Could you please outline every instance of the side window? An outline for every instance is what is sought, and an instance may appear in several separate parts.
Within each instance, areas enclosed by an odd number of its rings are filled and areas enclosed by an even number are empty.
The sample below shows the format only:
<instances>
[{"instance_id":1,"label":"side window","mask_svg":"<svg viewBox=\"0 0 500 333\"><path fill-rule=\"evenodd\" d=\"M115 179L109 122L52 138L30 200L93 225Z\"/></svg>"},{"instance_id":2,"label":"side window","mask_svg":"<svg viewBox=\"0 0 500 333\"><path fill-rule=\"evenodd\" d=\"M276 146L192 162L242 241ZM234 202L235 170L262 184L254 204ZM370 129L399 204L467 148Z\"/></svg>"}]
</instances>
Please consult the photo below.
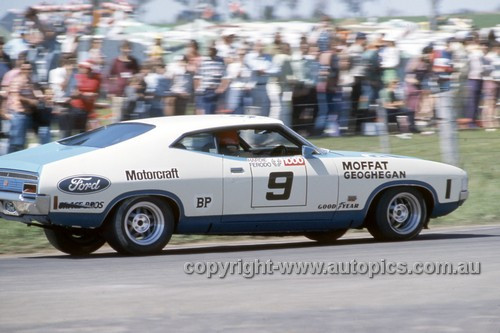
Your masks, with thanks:
<instances>
[{"instance_id":1,"label":"side window","mask_svg":"<svg viewBox=\"0 0 500 333\"><path fill-rule=\"evenodd\" d=\"M186 136L180 140L172 146L174 148L183 149L191 151L207 152L211 153L215 153L217 152L215 144L214 137L212 133L197 133L199 134L194 134Z\"/></svg>"},{"instance_id":2,"label":"side window","mask_svg":"<svg viewBox=\"0 0 500 333\"><path fill-rule=\"evenodd\" d=\"M299 143L293 141L278 130L270 129L246 129L240 131L240 136L249 148L253 156L258 157L289 156L297 155L301 154L301 147Z\"/></svg>"}]
</instances>

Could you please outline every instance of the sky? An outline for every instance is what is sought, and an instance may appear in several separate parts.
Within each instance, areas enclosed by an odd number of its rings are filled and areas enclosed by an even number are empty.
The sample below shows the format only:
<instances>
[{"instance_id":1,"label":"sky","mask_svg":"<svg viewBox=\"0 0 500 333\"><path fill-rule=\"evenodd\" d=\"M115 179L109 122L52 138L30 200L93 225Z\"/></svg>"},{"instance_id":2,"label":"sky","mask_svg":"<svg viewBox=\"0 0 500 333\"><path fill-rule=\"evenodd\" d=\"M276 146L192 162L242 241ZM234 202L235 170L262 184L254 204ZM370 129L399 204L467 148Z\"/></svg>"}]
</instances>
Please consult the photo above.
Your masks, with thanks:
<instances>
[{"instance_id":1,"label":"sky","mask_svg":"<svg viewBox=\"0 0 500 333\"><path fill-rule=\"evenodd\" d=\"M367 16L385 16L391 11L397 13L397 15L428 15L430 11L430 0L374 0L364 5L364 11ZM172 0L151 0L146 9L143 19L148 22L156 23L165 22L171 22L182 9L187 8ZM500 7L500 0L442 0L440 8L440 13L446 13L455 12L464 9L479 11L494 11ZM30 5L41 3L41 0L0 0L0 18L11 8L22 9ZM328 14L335 18L344 17L349 13L340 0L326 0L327 6L326 10ZM318 0L299 0L301 4L296 13L311 13L313 9L313 4ZM259 11L259 4L274 3L276 0L254 0L249 2L253 4L247 7L251 16ZM46 0L46 2L56 3L60 4L70 2L66 0ZM289 13L288 9L284 6L277 12L285 15ZM218 0L222 3L229 0Z\"/></svg>"}]
</instances>

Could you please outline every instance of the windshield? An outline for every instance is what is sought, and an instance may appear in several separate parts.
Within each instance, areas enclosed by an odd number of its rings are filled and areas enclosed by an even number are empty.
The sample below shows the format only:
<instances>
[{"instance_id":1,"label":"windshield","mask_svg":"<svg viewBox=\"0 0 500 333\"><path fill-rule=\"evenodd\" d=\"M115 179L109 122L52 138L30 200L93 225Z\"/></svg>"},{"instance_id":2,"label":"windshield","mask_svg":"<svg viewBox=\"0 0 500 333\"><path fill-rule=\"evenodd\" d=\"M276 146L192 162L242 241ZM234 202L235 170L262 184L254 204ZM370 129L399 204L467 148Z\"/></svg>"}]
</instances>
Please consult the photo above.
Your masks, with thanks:
<instances>
[{"instance_id":1,"label":"windshield","mask_svg":"<svg viewBox=\"0 0 500 333\"><path fill-rule=\"evenodd\" d=\"M63 139L57 142L61 144L71 146L82 146L100 148L104 148L130 139L145 133L154 128L156 126L152 125L139 123L119 123L101 127L94 130Z\"/></svg>"}]
</instances>

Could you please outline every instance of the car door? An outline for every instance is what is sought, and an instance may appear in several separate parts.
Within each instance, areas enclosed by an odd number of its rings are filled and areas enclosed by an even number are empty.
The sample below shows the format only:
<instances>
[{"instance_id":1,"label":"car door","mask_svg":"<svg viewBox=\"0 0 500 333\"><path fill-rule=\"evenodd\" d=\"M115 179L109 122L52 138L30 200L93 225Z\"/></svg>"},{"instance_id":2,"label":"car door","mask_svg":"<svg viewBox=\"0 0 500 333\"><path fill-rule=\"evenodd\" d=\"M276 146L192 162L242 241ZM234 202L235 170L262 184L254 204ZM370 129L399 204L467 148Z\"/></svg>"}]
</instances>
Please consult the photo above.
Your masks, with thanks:
<instances>
[{"instance_id":1,"label":"car door","mask_svg":"<svg viewBox=\"0 0 500 333\"><path fill-rule=\"evenodd\" d=\"M223 164L223 180L224 201L222 222L254 222L301 221L306 224L316 220L331 221L334 209L320 209L318 204L337 203L338 187L338 177L335 165L331 160L325 161L315 156L308 159L301 155L301 143L294 142L278 129L273 133L268 129L261 132L257 129L247 129L239 132L240 138L249 145L243 146L235 155L224 155Z\"/></svg>"},{"instance_id":2,"label":"car door","mask_svg":"<svg viewBox=\"0 0 500 333\"><path fill-rule=\"evenodd\" d=\"M188 134L172 145L172 148L176 149L176 157L182 164L184 172L183 174L184 180L181 187L175 190L183 206L183 223L179 223L178 232L191 233L205 233L210 229L212 224L219 223L222 214L223 198L223 180L222 175L223 157L216 151L213 133L208 132Z\"/></svg>"}]
</instances>

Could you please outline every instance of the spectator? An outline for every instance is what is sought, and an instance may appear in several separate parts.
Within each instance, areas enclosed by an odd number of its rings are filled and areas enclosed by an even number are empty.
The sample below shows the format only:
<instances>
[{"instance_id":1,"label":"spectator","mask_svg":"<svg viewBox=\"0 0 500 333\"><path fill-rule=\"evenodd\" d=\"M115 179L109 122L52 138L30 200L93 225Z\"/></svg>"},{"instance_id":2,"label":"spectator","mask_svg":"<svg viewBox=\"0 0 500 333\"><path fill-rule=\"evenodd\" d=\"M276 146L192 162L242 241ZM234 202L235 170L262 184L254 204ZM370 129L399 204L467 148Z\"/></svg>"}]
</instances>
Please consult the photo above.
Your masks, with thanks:
<instances>
[{"instance_id":1,"label":"spectator","mask_svg":"<svg viewBox=\"0 0 500 333\"><path fill-rule=\"evenodd\" d=\"M188 44L186 53L187 61L187 65L186 69L190 76L193 83L193 87L192 92L194 92L194 88L195 76L198 72L202 62L203 58L199 50L199 45L196 40L190 40L189 44ZM195 114L203 114L203 109L202 96L199 94L195 94L194 98L195 106Z\"/></svg>"},{"instance_id":2,"label":"spectator","mask_svg":"<svg viewBox=\"0 0 500 333\"><path fill-rule=\"evenodd\" d=\"M328 126L328 135L339 135L339 127L338 122L342 107L342 99L341 90L338 84L340 68L339 59L336 48L337 44L336 40L332 39L330 47L327 51L321 53L319 57L319 68L317 88L318 114L315 120L315 135L323 135Z\"/></svg>"},{"instance_id":3,"label":"spectator","mask_svg":"<svg viewBox=\"0 0 500 333\"><path fill-rule=\"evenodd\" d=\"M155 39L154 43L151 47L148 52L150 62L151 61L155 61L159 60L163 65L163 56L165 52L163 48L162 41L163 37L161 35L157 35Z\"/></svg>"},{"instance_id":4,"label":"spectator","mask_svg":"<svg viewBox=\"0 0 500 333\"><path fill-rule=\"evenodd\" d=\"M291 81L293 77L293 71L291 65L291 48L289 44L281 41L278 45L280 45L273 58L273 66L276 73L274 74L275 78L274 80L276 89L274 108L273 103L271 98L271 107L270 116L282 120L286 125L290 125L291 121L291 110L292 88Z\"/></svg>"},{"instance_id":5,"label":"spectator","mask_svg":"<svg viewBox=\"0 0 500 333\"><path fill-rule=\"evenodd\" d=\"M406 88L405 93L405 103L409 117L414 119L419 109L422 97L423 82L426 80L429 75L431 67L430 64L430 55L425 49L420 56L410 61L406 68L405 85ZM412 128L413 132L418 132L416 128Z\"/></svg>"},{"instance_id":6,"label":"spectator","mask_svg":"<svg viewBox=\"0 0 500 333\"><path fill-rule=\"evenodd\" d=\"M218 56L224 59L225 63L228 64L232 58L233 59L236 55L236 49L234 45L235 34L231 31L227 29L222 32L222 39L220 42L216 43L217 53Z\"/></svg>"},{"instance_id":7,"label":"spectator","mask_svg":"<svg viewBox=\"0 0 500 333\"><path fill-rule=\"evenodd\" d=\"M8 153L16 152L25 148L27 131L30 126L32 113L37 106L37 96L40 96L35 91L34 83L32 81L32 67L29 62L25 62L21 65L19 74L15 76L9 86L8 92L10 97L7 116L10 121L9 142Z\"/></svg>"},{"instance_id":8,"label":"spectator","mask_svg":"<svg viewBox=\"0 0 500 333\"><path fill-rule=\"evenodd\" d=\"M151 66L149 73L145 75L144 80L146 85L146 89L145 93L148 98L150 106L150 117L159 117L164 115L165 105L165 99L169 93L171 82L172 81L168 80L165 74L165 67L162 59L156 59L151 62L150 66Z\"/></svg>"},{"instance_id":9,"label":"spectator","mask_svg":"<svg viewBox=\"0 0 500 333\"><path fill-rule=\"evenodd\" d=\"M193 79L188 70L188 57L184 55L169 65L168 71L168 75L170 78L172 83L169 96L167 98L167 109L165 113L167 115L185 115L187 106L191 93L193 90Z\"/></svg>"},{"instance_id":10,"label":"spectator","mask_svg":"<svg viewBox=\"0 0 500 333\"><path fill-rule=\"evenodd\" d=\"M368 103L368 107L375 105L378 98L380 89L383 87L382 76L382 72L380 58L380 49L383 45L378 39L369 44L362 57L364 63L365 71L365 80L363 89Z\"/></svg>"},{"instance_id":11,"label":"spectator","mask_svg":"<svg viewBox=\"0 0 500 333\"><path fill-rule=\"evenodd\" d=\"M321 24L319 28L317 41L317 45L318 47L320 52L326 52L329 50L333 37L333 31L331 25L331 19L328 15L323 15L321 19Z\"/></svg>"},{"instance_id":12,"label":"spectator","mask_svg":"<svg viewBox=\"0 0 500 333\"><path fill-rule=\"evenodd\" d=\"M93 71L97 73L101 73L104 65L105 57L102 51L102 38L97 36L93 36L90 47L88 51L83 53L81 58L78 59L81 61L88 61L95 65L94 66Z\"/></svg>"},{"instance_id":13,"label":"spectator","mask_svg":"<svg viewBox=\"0 0 500 333\"><path fill-rule=\"evenodd\" d=\"M386 43L380 52L381 63L380 66L383 72L382 75L382 80L384 84L388 84L398 78L398 69L400 62L400 50L396 46L394 37L386 36L384 39Z\"/></svg>"},{"instance_id":14,"label":"spectator","mask_svg":"<svg viewBox=\"0 0 500 333\"><path fill-rule=\"evenodd\" d=\"M362 118L359 108L359 104L362 94L362 90L363 84L365 77L365 64L363 60L362 56L365 51L366 43L366 35L363 33L357 33L355 37L355 41L352 45L348 47L347 52L349 57L350 73L353 79L351 92L350 94L351 110L350 117L358 123L359 123L358 118Z\"/></svg>"},{"instance_id":15,"label":"spectator","mask_svg":"<svg viewBox=\"0 0 500 333\"><path fill-rule=\"evenodd\" d=\"M12 101L13 103L14 95L9 94L10 87L15 78L21 73L21 66L26 62L26 58L27 52L23 52L25 53L20 54L16 60L14 64L14 68L8 71L3 77L1 83L1 90L2 102L1 106L2 118L6 119L8 116L7 112L12 109L11 107Z\"/></svg>"},{"instance_id":16,"label":"spectator","mask_svg":"<svg viewBox=\"0 0 500 333\"><path fill-rule=\"evenodd\" d=\"M496 106L500 90L500 42L491 42L491 47L485 58L485 70L483 74L483 93L484 97L483 118L483 126L488 131L495 131L498 126L498 121L496 115Z\"/></svg>"},{"instance_id":17,"label":"spectator","mask_svg":"<svg viewBox=\"0 0 500 333\"><path fill-rule=\"evenodd\" d=\"M273 70L272 59L270 55L264 53L264 46L261 41L257 41L254 46L254 50L246 55L245 62L251 71L251 83L253 87L251 91L252 101L252 106L259 108L258 114L262 116L268 116L270 111L270 102L267 90L267 86L269 79L269 77Z\"/></svg>"},{"instance_id":18,"label":"spectator","mask_svg":"<svg viewBox=\"0 0 500 333\"><path fill-rule=\"evenodd\" d=\"M25 31L21 31L19 34L6 43L3 47L4 52L8 55L11 61L17 61L19 54L25 54L30 48L30 44L27 39L27 35Z\"/></svg>"},{"instance_id":19,"label":"spectator","mask_svg":"<svg viewBox=\"0 0 500 333\"><path fill-rule=\"evenodd\" d=\"M195 78L195 91L200 95L204 114L215 114L220 97L223 92L222 78L225 74L225 65L223 59L217 56L217 50L214 46L210 46L208 50L208 57L203 61Z\"/></svg>"},{"instance_id":20,"label":"spectator","mask_svg":"<svg viewBox=\"0 0 500 333\"><path fill-rule=\"evenodd\" d=\"M4 76L11 68L11 60L8 54L4 51L3 47L5 43L3 36L0 36L0 82L1 82Z\"/></svg>"},{"instance_id":21,"label":"spectator","mask_svg":"<svg viewBox=\"0 0 500 333\"><path fill-rule=\"evenodd\" d=\"M410 132L411 128L414 132L415 126L414 112L407 112L406 110L404 101L401 95L398 91L399 86L399 82L397 79L393 79L381 92L380 94L382 106L384 107L387 113L387 123L396 123L398 128L398 132L405 133Z\"/></svg>"},{"instance_id":22,"label":"spectator","mask_svg":"<svg viewBox=\"0 0 500 333\"><path fill-rule=\"evenodd\" d=\"M76 88L71 97L70 108L70 112L68 122L63 130L66 137L78 133L86 132L89 119L95 119L96 115L94 112L95 104L101 84L101 75L92 71L93 65L89 62L80 62L78 65L78 73L76 76Z\"/></svg>"},{"instance_id":23,"label":"spectator","mask_svg":"<svg viewBox=\"0 0 500 333\"><path fill-rule=\"evenodd\" d=\"M122 117L123 120L139 119L148 118L151 116L151 104L147 97L146 93L147 85L144 79L144 75L140 74L135 74L125 89L125 97L126 101L124 104L124 111ZM146 62L143 66L143 71L149 70L149 66Z\"/></svg>"},{"instance_id":24,"label":"spectator","mask_svg":"<svg viewBox=\"0 0 500 333\"><path fill-rule=\"evenodd\" d=\"M122 43L120 50L120 55L113 61L109 75L109 85L108 87L112 102L112 112L114 121L120 121L122 118L122 112L125 88L129 83L132 77L139 72L139 62L131 54L132 50L132 46L130 42L126 41Z\"/></svg>"},{"instance_id":25,"label":"spectator","mask_svg":"<svg viewBox=\"0 0 500 333\"><path fill-rule=\"evenodd\" d=\"M246 53L246 48L240 48L237 52L237 57L227 67L226 75L224 79L225 83L228 87L227 100L227 108L231 114L245 114L245 109L250 103L250 91L251 87L250 82L251 71L247 66L244 61Z\"/></svg>"},{"instance_id":26,"label":"spectator","mask_svg":"<svg viewBox=\"0 0 500 333\"><path fill-rule=\"evenodd\" d=\"M318 46L310 45L304 40L301 44L299 53L293 62L292 66L294 73L295 82L292 94L292 125L294 129L306 136L311 135L314 129L314 122L317 112L317 98L316 87L319 69L318 54Z\"/></svg>"},{"instance_id":27,"label":"spectator","mask_svg":"<svg viewBox=\"0 0 500 333\"><path fill-rule=\"evenodd\" d=\"M469 59L468 88L467 118L469 119L469 128L475 128L478 126L477 122L480 117L480 111L479 107L483 83L484 59L487 44L478 44L476 39L470 48Z\"/></svg>"},{"instance_id":28,"label":"spectator","mask_svg":"<svg viewBox=\"0 0 500 333\"><path fill-rule=\"evenodd\" d=\"M451 82L451 76L453 72L453 53L450 47L452 40L447 40L444 48L439 50L434 50L432 56L432 68L433 74L440 92L447 91L450 89Z\"/></svg>"},{"instance_id":29,"label":"spectator","mask_svg":"<svg viewBox=\"0 0 500 333\"><path fill-rule=\"evenodd\" d=\"M34 110L33 117L32 116L33 123L32 123L34 132L38 134L39 142L41 144L45 144L51 142L51 134L50 129L54 107L52 90L50 88L46 88L42 91L43 95L38 100L37 106Z\"/></svg>"}]
</instances>

